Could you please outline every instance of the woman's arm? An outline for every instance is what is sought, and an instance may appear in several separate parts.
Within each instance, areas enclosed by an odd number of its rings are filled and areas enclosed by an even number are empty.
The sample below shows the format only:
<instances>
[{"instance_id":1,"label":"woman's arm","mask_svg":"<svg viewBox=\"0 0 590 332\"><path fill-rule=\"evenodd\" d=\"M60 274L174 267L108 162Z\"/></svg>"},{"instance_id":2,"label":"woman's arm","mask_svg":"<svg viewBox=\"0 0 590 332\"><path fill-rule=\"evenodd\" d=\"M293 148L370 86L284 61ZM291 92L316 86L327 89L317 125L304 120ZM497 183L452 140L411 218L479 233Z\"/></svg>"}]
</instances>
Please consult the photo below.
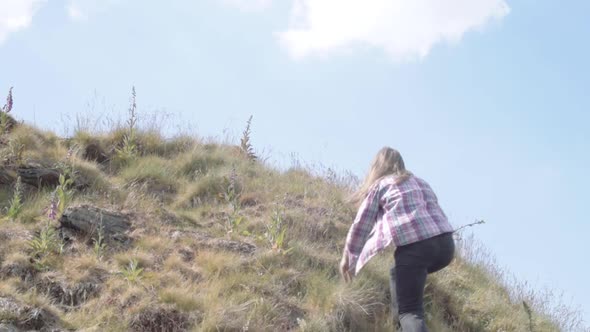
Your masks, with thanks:
<instances>
[{"instance_id":1,"label":"woman's arm","mask_svg":"<svg viewBox=\"0 0 590 332\"><path fill-rule=\"evenodd\" d=\"M368 238L375 224L379 212L380 206L381 190L380 186L375 186L369 193L362 203L358 211L355 219L349 230L343 254L343 259L341 263L341 270L346 280L348 273L348 277L353 276L355 272L355 268L359 257Z\"/></svg>"}]
</instances>

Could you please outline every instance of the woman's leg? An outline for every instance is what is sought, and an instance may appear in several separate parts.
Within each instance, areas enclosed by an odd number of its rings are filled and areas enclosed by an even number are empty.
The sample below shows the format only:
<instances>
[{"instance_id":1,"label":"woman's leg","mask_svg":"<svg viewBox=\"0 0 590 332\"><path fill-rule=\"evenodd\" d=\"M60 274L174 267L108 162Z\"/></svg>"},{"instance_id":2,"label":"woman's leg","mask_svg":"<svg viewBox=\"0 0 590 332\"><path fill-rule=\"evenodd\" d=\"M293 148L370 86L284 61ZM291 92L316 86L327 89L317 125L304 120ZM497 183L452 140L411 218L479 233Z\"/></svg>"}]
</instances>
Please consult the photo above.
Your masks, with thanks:
<instances>
[{"instance_id":1,"label":"woman's leg","mask_svg":"<svg viewBox=\"0 0 590 332\"><path fill-rule=\"evenodd\" d=\"M452 233L447 233L442 235L441 235L434 238L436 251L435 249L436 256L432 263L428 268L428 274L433 273L438 271L449 265L452 261L454 257L455 249L455 245Z\"/></svg>"},{"instance_id":2,"label":"woman's leg","mask_svg":"<svg viewBox=\"0 0 590 332\"><path fill-rule=\"evenodd\" d=\"M424 290L428 268L432 262L434 249L430 238L429 239L397 248L395 254L395 260L396 264L395 268L396 290L397 294L399 318L402 332L427 332L424 316L423 300Z\"/></svg>"},{"instance_id":3,"label":"woman's leg","mask_svg":"<svg viewBox=\"0 0 590 332\"><path fill-rule=\"evenodd\" d=\"M401 331L406 332L428 332L424 319L423 297L427 274L440 270L449 264L453 259L455 247L451 233L441 235L405 246L397 247L395 254L395 286Z\"/></svg>"},{"instance_id":4,"label":"woman's leg","mask_svg":"<svg viewBox=\"0 0 590 332\"><path fill-rule=\"evenodd\" d=\"M395 277L396 279L396 288L399 310L399 319L401 326L401 331L406 332L428 332L424 319L423 298L427 272L427 268L423 266L413 265L396 265Z\"/></svg>"},{"instance_id":5,"label":"woman's leg","mask_svg":"<svg viewBox=\"0 0 590 332\"><path fill-rule=\"evenodd\" d=\"M396 277L395 266L390 269L390 283L391 305L391 310L394 324L400 323L399 322L399 315L398 310L399 310L397 297L396 282Z\"/></svg>"}]
</instances>

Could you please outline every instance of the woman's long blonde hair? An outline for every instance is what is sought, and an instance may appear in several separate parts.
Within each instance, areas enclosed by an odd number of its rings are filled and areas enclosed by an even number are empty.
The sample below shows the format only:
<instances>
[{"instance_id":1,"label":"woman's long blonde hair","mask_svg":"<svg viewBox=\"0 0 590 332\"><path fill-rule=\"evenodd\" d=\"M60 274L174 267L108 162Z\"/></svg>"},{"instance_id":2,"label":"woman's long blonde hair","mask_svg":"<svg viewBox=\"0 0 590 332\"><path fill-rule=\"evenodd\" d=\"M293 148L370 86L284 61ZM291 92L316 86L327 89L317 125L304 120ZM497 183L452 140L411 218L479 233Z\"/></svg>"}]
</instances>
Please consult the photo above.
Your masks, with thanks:
<instances>
[{"instance_id":1,"label":"woman's long blonde hair","mask_svg":"<svg viewBox=\"0 0 590 332\"><path fill-rule=\"evenodd\" d=\"M389 147L384 147L376 155L372 163L368 173L359 189L350 196L349 200L357 207L359 207L373 185L383 178L390 175L396 175L396 184L400 184L406 180L411 176L410 172L406 170L402 155L396 150Z\"/></svg>"}]
</instances>

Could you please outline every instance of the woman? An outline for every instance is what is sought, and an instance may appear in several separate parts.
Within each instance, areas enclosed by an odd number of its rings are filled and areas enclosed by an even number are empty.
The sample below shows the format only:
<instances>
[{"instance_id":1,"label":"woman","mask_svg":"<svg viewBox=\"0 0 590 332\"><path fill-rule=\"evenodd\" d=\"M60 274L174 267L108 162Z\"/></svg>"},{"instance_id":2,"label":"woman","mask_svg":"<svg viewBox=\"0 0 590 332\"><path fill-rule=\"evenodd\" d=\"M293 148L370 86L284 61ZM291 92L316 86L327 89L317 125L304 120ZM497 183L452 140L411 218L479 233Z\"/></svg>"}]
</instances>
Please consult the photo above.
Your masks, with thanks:
<instances>
[{"instance_id":1,"label":"woman","mask_svg":"<svg viewBox=\"0 0 590 332\"><path fill-rule=\"evenodd\" d=\"M348 233L340 267L341 273L346 281L350 281L372 257L392 243L397 247L395 251L395 266L390 270L392 301L394 316L397 307L402 332L427 331L424 319L423 295L427 274L435 272L449 265L453 258L455 246L452 235L453 229L439 205L435 194L427 183L406 170L403 160L399 152L386 146L379 151L362 186L352 197L352 201L360 206L355 219Z\"/></svg>"}]
</instances>

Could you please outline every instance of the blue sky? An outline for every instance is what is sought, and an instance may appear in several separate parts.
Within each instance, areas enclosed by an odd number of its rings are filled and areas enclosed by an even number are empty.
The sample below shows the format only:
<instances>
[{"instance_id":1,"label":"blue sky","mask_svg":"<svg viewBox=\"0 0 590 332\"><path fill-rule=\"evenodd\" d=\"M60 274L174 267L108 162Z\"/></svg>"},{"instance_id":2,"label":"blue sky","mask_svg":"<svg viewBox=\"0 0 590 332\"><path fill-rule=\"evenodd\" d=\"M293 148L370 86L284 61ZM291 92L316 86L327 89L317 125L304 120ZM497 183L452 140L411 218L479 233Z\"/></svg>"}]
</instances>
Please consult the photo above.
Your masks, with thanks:
<instances>
[{"instance_id":1,"label":"blue sky","mask_svg":"<svg viewBox=\"0 0 590 332\"><path fill-rule=\"evenodd\" d=\"M498 260L519 278L537 285L565 291L565 299L584 309L586 321L590 321L590 290L584 245L590 232L587 214L590 160L590 93L589 1L558 2L525 0L449 0L444 8L435 0L338 0L199 0L150 1L128 0L0 0L0 92L14 85L15 117L60 132L72 131L76 114L95 116L100 112L124 116L132 84L137 88L140 113L159 111L174 114L173 123L202 136L224 137L224 130L239 134L250 114L254 115L253 143L280 161L295 152L305 162L324 164L363 175L376 150L387 144L401 150L409 168L432 184L455 227L483 217L488 223L475 229L476 236L496 255Z\"/></svg>"}]
</instances>

